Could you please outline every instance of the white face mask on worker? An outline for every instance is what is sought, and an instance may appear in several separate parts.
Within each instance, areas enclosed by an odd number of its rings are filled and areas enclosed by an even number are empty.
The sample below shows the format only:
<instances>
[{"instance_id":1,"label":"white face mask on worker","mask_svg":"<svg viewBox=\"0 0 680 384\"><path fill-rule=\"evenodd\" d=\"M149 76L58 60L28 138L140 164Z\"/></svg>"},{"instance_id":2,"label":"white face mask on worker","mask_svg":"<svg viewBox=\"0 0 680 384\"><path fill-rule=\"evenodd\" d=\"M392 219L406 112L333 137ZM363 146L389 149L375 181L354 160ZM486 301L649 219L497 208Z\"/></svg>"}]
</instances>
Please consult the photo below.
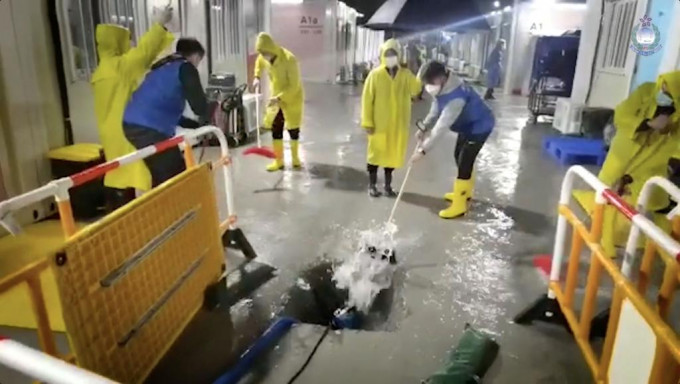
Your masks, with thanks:
<instances>
[{"instance_id":1,"label":"white face mask on worker","mask_svg":"<svg viewBox=\"0 0 680 384\"><path fill-rule=\"evenodd\" d=\"M398 57L394 56L386 56L385 59L385 65L389 68L393 68L398 66Z\"/></svg>"},{"instance_id":2,"label":"white face mask on worker","mask_svg":"<svg viewBox=\"0 0 680 384\"><path fill-rule=\"evenodd\" d=\"M430 84L426 84L425 87L426 92L433 96L434 96L438 95L441 90L441 86L439 85Z\"/></svg>"}]
</instances>

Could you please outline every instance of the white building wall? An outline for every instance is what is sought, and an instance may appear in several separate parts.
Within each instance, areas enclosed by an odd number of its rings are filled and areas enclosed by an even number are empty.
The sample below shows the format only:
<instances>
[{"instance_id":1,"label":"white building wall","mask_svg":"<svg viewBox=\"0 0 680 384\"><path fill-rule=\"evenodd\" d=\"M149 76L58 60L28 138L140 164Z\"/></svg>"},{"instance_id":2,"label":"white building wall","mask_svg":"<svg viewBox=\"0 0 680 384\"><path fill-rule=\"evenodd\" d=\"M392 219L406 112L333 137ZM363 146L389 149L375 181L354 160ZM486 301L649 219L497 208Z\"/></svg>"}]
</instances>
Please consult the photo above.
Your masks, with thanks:
<instances>
[{"instance_id":1,"label":"white building wall","mask_svg":"<svg viewBox=\"0 0 680 384\"><path fill-rule=\"evenodd\" d=\"M540 35L545 36L553 36L560 35L566 31L579 29L583 27L586 17L586 4L551 4L531 2L529 3L519 3L517 11L517 20L514 37L509 48L513 50L509 54L506 78L506 92L521 93L526 78L531 70L533 60L532 49L532 37Z\"/></svg>"},{"instance_id":2,"label":"white building wall","mask_svg":"<svg viewBox=\"0 0 680 384\"><path fill-rule=\"evenodd\" d=\"M662 59L659 68L659 73L663 73L675 70L680 69L680 1L675 1L672 10L672 21L670 24L670 29L666 35L666 40L664 43L664 49Z\"/></svg>"},{"instance_id":3,"label":"white building wall","mask_svg":"<svg viewBox=\"0 0 680 384\"><path fill-rule=\"evenodd\" d=\"M301 74L305 80L324 82L332 82L334 77L333 71L336 61L336 54L334 45L336 34L336 24L333 16L336 12L334 0L316 0L314 1L306 1L298 4L292 3L272 3L271 23L271 32L275 41L295 54L300 64Z\"/></svg>"},{"instance_id":4,"label":"white building wall","mask_svg":"<svg viewBox=\"0 0 680 384\"><path fill-rule=\"evenodd\" d=\"M596 49L601 20L602 4L602 0L587 0L585 20L582 28L572 92L571 99L574 103L581 104L585 104L587 96L590 86L594 60L595 60Z\"/></svg>"},{"instance_id":5,"label":"white building wall","mask_svg":"<svg viewBox=\"0 0 680 384\"><path fill-rule=\"evenodd\" d=\"M613 108L626 98L629 92L635 64L636 53L629 47L631 29L646 12L647 0L619 0L605 3L604 16L596 54L592 83L587 103L588 106L596 107ZM630 15L622 10L626 6L635 8L635 15ZM621 47L616 51L616 46Z\"/></svg>"},{"instance_id":6,"label":"white building wall","mask_svg":"<svg viewBox=\"0 0 680 384\"><path fill-rule=\"evenodd\" d=\"M3 177L3 188L8 195L12 196L40 186L51 179L46 153L49 149L61 146L64 142L64 129L51 34L48 13L49 2L14 0L0 1L0 71L0 172Z\"/></svg>"}]
</instances>

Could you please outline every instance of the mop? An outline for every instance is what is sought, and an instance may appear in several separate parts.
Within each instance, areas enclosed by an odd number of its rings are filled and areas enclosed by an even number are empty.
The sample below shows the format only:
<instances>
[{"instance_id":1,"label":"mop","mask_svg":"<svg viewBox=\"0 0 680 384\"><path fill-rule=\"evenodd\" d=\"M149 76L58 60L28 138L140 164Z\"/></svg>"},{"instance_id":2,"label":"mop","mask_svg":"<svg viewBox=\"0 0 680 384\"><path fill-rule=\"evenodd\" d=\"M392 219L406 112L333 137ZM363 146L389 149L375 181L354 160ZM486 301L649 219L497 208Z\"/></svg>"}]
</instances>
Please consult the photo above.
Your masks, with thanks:
<instances>
[{"instance_id":1,"label":"mop","mask_svg":"<svg viewBox=\"0 0 680 384\"><path fill-rule=\"evenodd\" d=\"M398 206L403 194L405 186L408 180L413 165L411 163L407 169L407 170L391 211L390 215L386 223L385 228L389 228L389 226L393 224L393 220ZM380 256L382 260L389 260L390 264L396 264L396 254L394 249L389 249L385 248L382 252ZM379 253L375 245L365 245L365 249L374 260L377 257Z\"/></svg>"},{"instance_id":2,"label":"mop","mask_svg":"<svg viewBox=\"0 0 680 384\"><path fill-rule=\"evenodd\" d=\"M255 94L256 98L256 121L257 143L257 147L253 147L246 149L242 154L247 155L253 154L273 159L277 158L273 150L266 147L262 147L261 141L260 124L260 103L261 93Z\"/></svg>"},{"instance_id":3,"label":"mop","mask_svg":"<svg viewBox=\"0 0 680 384\"><path fill-rule=\"evenodd\" d=\"M392 284L392 277L396 269L397 260L395 250L388 246L383 249L378 248L379 241L364 239L366 245L362 246L361 251L347 259L344 263L334 270L333 280L338 288L348 292L348 299L344 307L339 308L335 311L332 322L334 327L355 329L359 326L361 313L368 313L373 304L374 300L381 291L389 288ZM404 190L413 165L409 165L386 224L386 228L392 224L396 210L403 195Z\"/></svg>"}]
</instances>

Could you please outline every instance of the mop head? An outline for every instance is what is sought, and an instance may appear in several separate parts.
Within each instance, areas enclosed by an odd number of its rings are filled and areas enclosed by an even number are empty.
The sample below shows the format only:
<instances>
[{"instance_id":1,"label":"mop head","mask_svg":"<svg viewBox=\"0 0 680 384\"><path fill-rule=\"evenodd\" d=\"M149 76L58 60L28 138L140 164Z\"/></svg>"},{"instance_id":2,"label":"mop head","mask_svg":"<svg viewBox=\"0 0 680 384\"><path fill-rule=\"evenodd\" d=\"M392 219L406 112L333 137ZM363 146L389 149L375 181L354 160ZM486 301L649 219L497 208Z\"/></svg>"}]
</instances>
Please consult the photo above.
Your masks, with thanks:
<instances>
[{"instance_id":1,"label":"mop head","mask_svg":"<svg viewBox=\"0 0 680 384\"><path fill-rule=\"evenodd\" d=\"M358 312L368 313L376 297L382 290L390 288L392 284L392 279L397 267L396 256L392 236L385 236L385 231L363 232L361 246L353 254L349 255L343 263L334 269L333 280L338 288L347 290L348 294L347 308L355 308Z\"/></svg>"}]
</instances>

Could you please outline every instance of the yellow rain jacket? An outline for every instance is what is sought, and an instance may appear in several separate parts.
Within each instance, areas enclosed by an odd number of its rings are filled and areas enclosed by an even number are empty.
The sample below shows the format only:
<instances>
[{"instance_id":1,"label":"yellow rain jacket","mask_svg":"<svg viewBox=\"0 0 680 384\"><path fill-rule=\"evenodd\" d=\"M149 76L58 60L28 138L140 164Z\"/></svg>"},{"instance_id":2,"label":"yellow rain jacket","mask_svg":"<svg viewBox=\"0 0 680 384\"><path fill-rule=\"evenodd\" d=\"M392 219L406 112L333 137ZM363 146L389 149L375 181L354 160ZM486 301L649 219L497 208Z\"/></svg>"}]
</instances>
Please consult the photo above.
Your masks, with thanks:
<instances>
[{"instance_id":1,"label":"yellow rain jacket","mask_svg":"<svg viewBox=\"0 0 680 384\"><path fill-rule=\"evenodd\" d=\"M412 98L417 96L421 92L422 84L410 70L400 65L394 78L391 77L385 64L384 54L387 50L392 49L396 51L401 62L401 50L398 42L391 38L381 46L381 64L370 72L365 81L362 98L362 108L361 125L365 128L374 128L374 133L368 136L368 144L367 163L374 165L390 168L398 168L403 167L410 134L409 129L411 120Z\"/></svg>"},{"instance_id":2,"label":"yellow rain jacket","mask_svg":"<svg viewBox=\"0 0 680 384\"><path fill-rule=\"evenodd\" d=\"M275 43L270 35L266 33L260 33L257 38L256 49L259 54L255 64L254 77L260 78L263 71L267 71L272 86L272 97L280 98L279 106L268 107L263 122L264 128L271 129L274 120L280 109L284 115L286 129L299 129L302 124L304 94L298 60L291 52ZM276 56L273 64L263 57L262 53L268 53Z\"/></svg>"},{"instance_id":3,"label":"yellow rain jacket","mask_svg":"<svg viewBox=\"0 0 680 384\"><path fill-rule=\"evenodd\" d=\"M100 139L107 161L131 153L137 149L128 142L123 133L122 121L125 107L130 97L158 55L171 45L175 37L159 24L154 24L141 39L135 48L130 49L130 33L127 29L114 25L97 25L96 36L99 64L91 80L94 92L95 111ZM108 172L105 177L105 186L119 189L132 188L148 191L151 187L151 179L149 171L142 160Z\"/></svg>"},{"instance_id":4,"label":"yellow rain jacket","mask_svg":"<svg viewBox=\"0 0 680 384\"><path fill-rule=\"evenodd\" d=\"M680 143L680 70L659 76L657 83L645 83L638 87L629 97L616 107L614 117L616 132L609 151L598 178L610 187L614 189L625 174L632 178L632 183L628 184L623 195L627 202L635 206L642 188L646 181L653 176L667 177L668 162L677 150ZM653 130L637 131L645 119L653 119L656 108L656 96L665 82L668 93L673 97L677 111L673 114L667 132L663 133ZM630 226L627 220L615 212L615 208L607 207L604 218L602 243L605 251L612 252L614 245L621 246L625 244ZM669 202L667 195L662 190L655 190L647 206L648 211L653 212L666 207ZM575 196L585 209L592 211L594 194L576 190ZM656 223L665 228L667 224L662 216L657 216Z\"/></svg>"}]
</instances>

